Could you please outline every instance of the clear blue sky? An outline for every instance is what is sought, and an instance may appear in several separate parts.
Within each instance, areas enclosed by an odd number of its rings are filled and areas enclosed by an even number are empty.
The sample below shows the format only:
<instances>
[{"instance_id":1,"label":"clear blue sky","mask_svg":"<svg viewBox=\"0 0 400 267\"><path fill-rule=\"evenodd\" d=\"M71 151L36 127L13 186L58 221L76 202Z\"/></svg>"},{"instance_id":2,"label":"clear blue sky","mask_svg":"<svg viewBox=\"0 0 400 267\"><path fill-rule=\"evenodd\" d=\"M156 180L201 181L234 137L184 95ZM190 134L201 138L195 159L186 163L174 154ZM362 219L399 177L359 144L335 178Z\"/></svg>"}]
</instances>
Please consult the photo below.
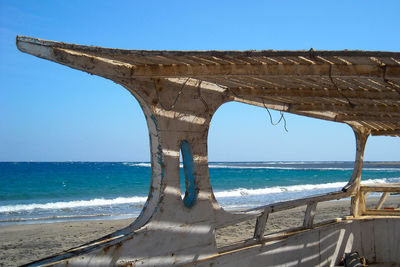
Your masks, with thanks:
<instances>
[{"instance_id":1,"label":"clear blue sky","mask_svg":"<svg viewBox=\"0 0 400 267\"><path fill-rule=\"evenodd\" d=\"M144 117L136 100L121 87L108 80L75 70L19 52L15 45L15 35L23 35L59 41L116 48L138 49L189 50L228 50L267 49L286 50L313 49L336 50L347 49L400 51L400 1L165 1L10 1L0 1L0 161L149 161L149 145L147 128ZM209 161L327 160L354 160L354 135L349 126L291 115L286 115L288 133L284 132L283 125L271 126L265 109L235 103L229 103L222 106L213 119L209 136ZM367 145L365 160L400 160L400 138L382 137L371 137ZM274 119L279 119L279 113L273 113Z\"/></svg>"}]
</instances>

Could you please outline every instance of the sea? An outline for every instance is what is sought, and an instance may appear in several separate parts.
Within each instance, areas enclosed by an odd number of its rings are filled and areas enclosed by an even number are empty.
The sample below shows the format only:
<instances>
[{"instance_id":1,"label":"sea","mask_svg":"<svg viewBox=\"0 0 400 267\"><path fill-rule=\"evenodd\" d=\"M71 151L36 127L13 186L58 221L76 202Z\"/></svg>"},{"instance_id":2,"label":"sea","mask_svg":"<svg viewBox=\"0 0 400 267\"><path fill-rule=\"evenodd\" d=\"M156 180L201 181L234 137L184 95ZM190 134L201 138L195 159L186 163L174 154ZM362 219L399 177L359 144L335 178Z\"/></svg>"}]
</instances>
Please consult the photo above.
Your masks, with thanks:
<instances>
[{"instance_id":1,"label":"sea","mask_svg":"<svg viewBox=\"0 0 400 267\"><path fill-rule=\"evenodd\" d=\"M48 223L64 221L85 220L108 220L137 217L140 213L148 195L151 177L151 164L147 162L0 162L0 225L9 224ZM338 162L209 162L209 168L210 178L217 201L227 210L238 209L246 209L264 205L271 203L340 190L347 182L352 174L354 162ZM365 162L362 173L364 183L400 183L400 162ZM181 167L181 193L185 190L183 171Z\"/></svg>"}]
</instances>

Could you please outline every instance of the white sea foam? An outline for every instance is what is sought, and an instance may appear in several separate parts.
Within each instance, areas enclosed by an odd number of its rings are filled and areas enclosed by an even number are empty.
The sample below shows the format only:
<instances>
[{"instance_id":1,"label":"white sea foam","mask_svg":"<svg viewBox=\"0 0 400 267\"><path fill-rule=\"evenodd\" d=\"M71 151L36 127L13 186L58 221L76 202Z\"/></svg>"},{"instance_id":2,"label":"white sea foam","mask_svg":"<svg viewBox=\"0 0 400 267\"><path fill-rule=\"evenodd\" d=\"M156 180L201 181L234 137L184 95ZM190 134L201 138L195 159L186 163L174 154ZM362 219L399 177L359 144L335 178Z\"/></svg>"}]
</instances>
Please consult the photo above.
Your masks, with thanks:
<instances>
[{"instance_id":1,"label":"white sea foam","mask_svg":"<svg viewBox=\"0 0 400 267\"><path fill-rule=\"evenodd\" d=\"M210 163L209 168L216 168L243 169L262 169L281 170L353 170L353 168L324 168L318 167L320 168L306 167L293 167L273 166L275 167L267 166L253 166L233 165L215 165L211 164Z\"/></svg>"},{"instance_id":2,"label":"white sea foam","mask_svg":"<svg viewBox=\"0 0 400 267\"><path fill-rule=\"evenodd\" d=\"M261 169L282 170L341 170L339 171L353 170L353 168L351 167L344 168L334 167L298 167L300 166L293 167L273 166L274 167L268 166L249 166L244 164L242 165L227 165L211 164L210 163L209 168L216 168L243 169ZM400 171L400 168L365 168L362 170L367 171Z\"/></svg>"},{"instance_id":3,"label":"white sea foam","mask_svg":"<svg viewBox=\"0 0 400 267\"><path fill-rule=\"evenodd\" d=\"M106 217L112 216L109 214L91 214L89 215L81 215L61 216L56 216L58 215L45 217L27 218L14 218L4 219L0 219L0 223L9 222L20 222L31 221L48 220L67 219L76 219L83 218L81 219L87 218Z\"/></svg>"},{"instance_id":4,"label":"white sea foam","mask_svg":"<svg viewBox=\"0 0 400 267\"><path fill-rule=\"evenodd\" d=\"M336 183L314 184L305 184L286 186L279 186L263 188L255 189L237 188L232 190L226 191L215 192L216 199L217 198L234 197L249 196L264 195L281 193L286 192L298 192L314 190L329 189L340 189L348 183L346 182L334 182ZM386 179L369 179L371 180L366 180L361 183L364 184L371 184L382 183L386 183L389 181Z\"/></svg>"},{"instance_id":5,"label":"white sea foam","mask_svg":"<svg viewBox=\"0 0 400 267\"><path fill-rule=\"evenodd\" d=\"M92 214L76 215L60 216L54 215L56 216L40 217L20 218L16 218L0 219L0 223L21 223L52 222L68 221L75 220L103 220L107 218L110 219L110 218L115 219L133 218L138 216L138 214L136 213L133 213L129 214Z\"/></svg>"},{"instance_id":6,"label":"white sea foam","mask_svg":"<svg viewBox=\"0 0 400 267\"><path fill-rule=\"evenodd\" d=\"M123 164L128 166L137 167L151 167L151 163L147 163L143 162L139 163L134 163L124 162Z\"/></svg>"},{"instance_id":7,"label":"white sea foam","mask_svg":"<svg viewBox=\"0 0 400 267\"><path fill-rule=\"evenodd\" d=\"M338 188L342 187L347 183L343 182L336 182L338 183L317 184L313 185L314 184L295 185L289 186L279 186L264 188L257 189L253 189L239 188L228 191L215 192L215 196L218 198L229 197L235 197L255 195L263 195L280 193L287 192L295 192L311 190L316 189L321 189Z\"/></svg>"},{"instance_id":8,"label":"white sea foam","mask_svg":"<svg viewBox=\"0 0 400 267\"><path fill-rule=\"evenodd\" d=\"M295 166L291 167L287 166L269 166L272 165L277 165L275 164L284 165L303 164L306 162L264 162L260 163L244 163L222 164L210 163L208 168L212 168L219 169L217 168L228 169L226 168L233 169L260 169L283 170L338 170L342 171L353 170L353 167L338 168L340 167L307 167ZM125 162L124 165L135 167L146 167L151 168L151 163L142 162L134 163ZM364 171L399 171L400 168L364 168ZM182 162L180 165L181 169L183 167ZM311 162L307 162L308 164ZM260 166L253 166L258 165Z\"/></svg>"},{"instance_id":9,"label":"white sea foam","mask_svg":"<svg viewBox=\"0 0 400 267\"><path fill-rule=\"evenodd\" d=\"M23 204L0 206L0 212L7 212L28 211L38 209L48 210L53 209L61 209L74 208L85 207L104 206L120 204L143 203L147 200L147 197L142 197L135 196L131 197L120 197L113 199L107 199L101 198L89 200L82 200L63 202L54 202L39 204L41 203Z\"/></svg>"},{"instance_id":10,"label":"white sea foam","mask_svg":"<svg viewBox=\"0 0 400 267\"><path fill-rule=\"evenodd\" d=\"M151 163L122 163L125 165L133 167L146 167L150 168L151 167ZM183 166L183 165L181 162L180 165L181 169Z\"/></svg>"},{"instance_id":11,"label":"white sea foam","mask_svg":"<svg viewBox=\"0 0 400 267\"><path fill-rule=\"evenodd\" d=\"M147 197L139 196L135 196L131 197L119 197L112 199L97 198L90 200L81 200L60 202L40 203L10 205L0 206L0 213L5 213L25 211L31 211L36 209L47 210L67 209L85 207L108 206L122 204L143 204L147 199ZM340 189L348 182L334 182L336 183L314 184L305 184L285 186L280 186L252 189L242 188L238 188L230 190L215 192L216 199L217 198L252 196L274 194L288 192L304 192L313 190ZM362 184L387 183L400 182L400 177L384 179L371 179L363 181Z\"/></svg>"}]
</instances>

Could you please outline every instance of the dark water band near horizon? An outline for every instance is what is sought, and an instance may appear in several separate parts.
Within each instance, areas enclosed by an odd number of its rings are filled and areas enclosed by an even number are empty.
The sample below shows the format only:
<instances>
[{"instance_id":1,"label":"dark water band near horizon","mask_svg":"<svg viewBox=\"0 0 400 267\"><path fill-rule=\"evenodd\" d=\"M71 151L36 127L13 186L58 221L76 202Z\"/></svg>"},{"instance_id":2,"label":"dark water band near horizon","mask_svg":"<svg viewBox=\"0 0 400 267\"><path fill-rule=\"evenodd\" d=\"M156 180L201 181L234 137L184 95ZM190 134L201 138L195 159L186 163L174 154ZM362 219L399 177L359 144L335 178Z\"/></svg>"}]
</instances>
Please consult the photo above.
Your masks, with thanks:
<instances>
[{"instance_id":1,"label":"dark water band near horizon","mask_svg":"<svg viewBox=\"0 0 400 267\"><path fill-rule=\"evenodd\" d=\"M151 172L150 163L144 162L0 162L0 224L36 223L96 219L115 219L135 217L139 215L148 194ZM226 209L244 209L264 205L275 202L292 199L339 190L345 185L351 176L354 162L209 162L210 177L214 193L219 203ZM400 183L400 162L365 162L363 169L363 183ZM184 192L184 175L181 168L181 192Z\"/></svg>"}]
</instances>

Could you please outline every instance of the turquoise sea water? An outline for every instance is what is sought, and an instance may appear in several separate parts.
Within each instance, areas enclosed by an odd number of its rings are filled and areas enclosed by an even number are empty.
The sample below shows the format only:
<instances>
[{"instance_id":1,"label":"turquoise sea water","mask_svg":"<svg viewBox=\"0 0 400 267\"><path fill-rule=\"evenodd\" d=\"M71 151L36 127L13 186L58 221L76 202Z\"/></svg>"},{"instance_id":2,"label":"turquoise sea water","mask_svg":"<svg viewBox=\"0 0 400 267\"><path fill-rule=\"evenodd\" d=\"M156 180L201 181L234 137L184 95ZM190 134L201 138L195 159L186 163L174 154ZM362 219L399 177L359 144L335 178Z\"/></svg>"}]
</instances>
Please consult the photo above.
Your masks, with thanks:
<instances>
[{"instance_id":1,"label":"turquoise sea water","mask_svg":"<svg viewBox=\"0 0 400 267\"><path fill-rule=\"evenodd\" d=\"M0 224L21 223L50 222L68 220L93 219L111 219L137 216L146 200L150 183L150 163L130 162L115 162L111 163L97 162L63 162L59 163L27 162L0 162ZM298 198L314 194L324 193L341 189L346 183L352 174L353 162L215 162L209 164L211 181L215 195L219 203L227 209L248 208L284 200ZM363 173L363 180L368 183L379 183L400 182L400 165L372 162L364 164ZM184 185L182 182L182 193Z\"/></svg>"}]
</instances>

